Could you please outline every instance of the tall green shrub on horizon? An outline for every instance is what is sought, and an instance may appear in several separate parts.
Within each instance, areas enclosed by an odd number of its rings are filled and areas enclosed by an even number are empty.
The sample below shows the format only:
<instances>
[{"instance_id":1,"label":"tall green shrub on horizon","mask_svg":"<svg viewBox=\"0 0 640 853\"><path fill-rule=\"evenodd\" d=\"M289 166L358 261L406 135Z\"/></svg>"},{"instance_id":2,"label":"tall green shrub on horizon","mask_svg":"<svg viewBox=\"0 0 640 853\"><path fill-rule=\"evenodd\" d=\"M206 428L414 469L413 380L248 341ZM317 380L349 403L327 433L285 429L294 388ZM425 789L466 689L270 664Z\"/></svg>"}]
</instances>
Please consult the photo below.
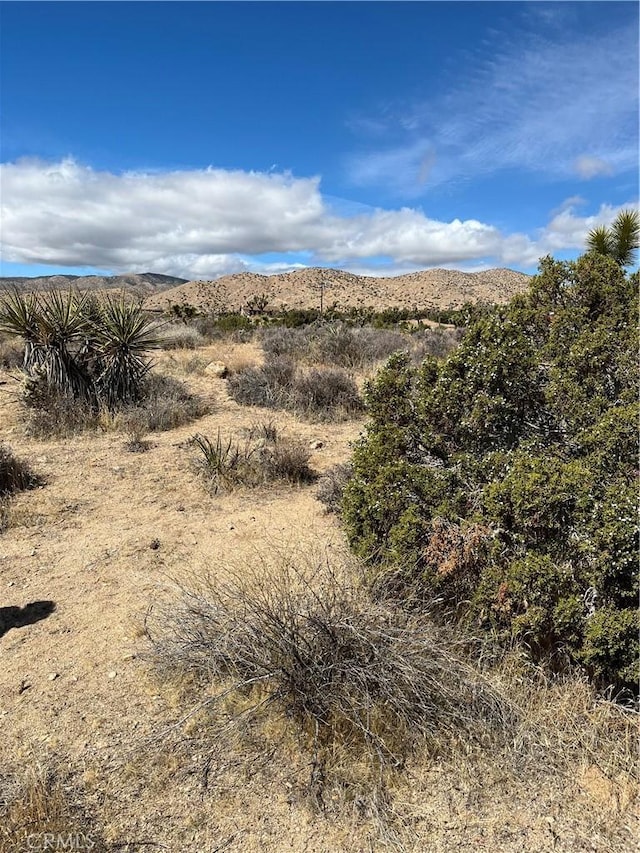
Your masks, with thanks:
<instances>
[{"instance_id":1,"label":"tall green shrub on horizon","mask_svg":"<svg viewBox=\"0 0 640 853\"><path fill-rule=\"evenodd\" d=\"M404 355L394 355L367 388L368 429L354 452L354 473L343 498L343 518L351 547L378 567L378 584L389 593L436 600L443 618L464 620L507 642L526 645L533 657L557 670L569 663L582 666L600 687L638 688L637 466L638 384L638 273L629 276L614 259L589 252L573 263L544 258L528 292L471 324L459 348L440 364L430 358L416 370Z\"/></svg>"}]
</instances>

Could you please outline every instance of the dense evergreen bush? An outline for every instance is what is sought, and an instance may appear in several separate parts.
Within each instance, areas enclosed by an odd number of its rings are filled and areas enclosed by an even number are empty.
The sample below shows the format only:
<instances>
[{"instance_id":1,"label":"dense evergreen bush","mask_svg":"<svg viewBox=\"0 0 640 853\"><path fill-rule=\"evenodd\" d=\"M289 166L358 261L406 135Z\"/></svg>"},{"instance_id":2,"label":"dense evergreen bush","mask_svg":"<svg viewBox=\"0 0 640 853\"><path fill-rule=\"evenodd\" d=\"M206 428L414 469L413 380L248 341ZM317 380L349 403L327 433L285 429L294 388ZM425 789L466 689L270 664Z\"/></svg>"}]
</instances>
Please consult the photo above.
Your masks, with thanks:
<instances>
[{"instance_id":1,"label":"dense evergreen bush","mask_svg":"<svg viewBox=\"0 0 640 853\"><path fill-rule=\"evenodd\" d=\"M484 312L471 324L459 348L441 363L429 358L417 369L403 353L394 355L367 388L368 430L354 452L354 475L344 492L343 517L352 547L379 568L379 585L392 578L394 589L439 600L444 618L461 618L507 641L526 644L535 658L559 670L568 663L583 665L600 687L634 688L638 680L637 466L638 378L637 357L638 273L628 276L614 260L590 252L573 263L544 258L528 292L493 312Z\"/></svg>"}]
</instances>

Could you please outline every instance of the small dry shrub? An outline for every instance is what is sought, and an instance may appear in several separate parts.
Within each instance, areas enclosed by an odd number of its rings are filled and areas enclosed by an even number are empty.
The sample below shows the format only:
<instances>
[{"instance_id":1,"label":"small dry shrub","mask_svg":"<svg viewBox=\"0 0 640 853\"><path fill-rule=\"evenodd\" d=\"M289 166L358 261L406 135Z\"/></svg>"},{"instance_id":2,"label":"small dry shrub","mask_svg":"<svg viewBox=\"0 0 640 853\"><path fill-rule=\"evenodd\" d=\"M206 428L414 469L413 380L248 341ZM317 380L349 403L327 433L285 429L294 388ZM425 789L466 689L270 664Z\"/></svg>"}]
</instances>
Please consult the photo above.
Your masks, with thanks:
<instances>
[{"instance_id":1,"label":"small dry shrub","mask_svg":"<svg viewBox=\"0 0 640 853\"><path fill-rule=\"evenodd\" d=\"M20 341L12 337L6 337L0 334L0 368L7 370L21 367L23 362L24 352L24 344Z\"/></svg>"},{"instance_id":2,"label":"small dry shrub","mask_svg":"<svg viewBox=\"0 0 640 853\"><path fill-rule=\"evenodd\" d=\"M276 440L268 441L262 449L262 465L266 468L267 480L282 480L294 484L299 485L315 481L316 477L315 473L310 469L308 464L311 454L308 448L303 442L289 438L277 438Z\"/></svg>"},{"instance_id":3,"label":"small dry shrub","mask_svg":"<svg viewBox=\"0 0 640 853\"><path fill-rule=\"evenodd\" d=\"M127 452L135 452L139 453L148 451L151 447L151 443L144 438L148 431L148 421L145 412L137 408L132 408L121 413L119 420L121 428L127 433L127 440L124 445Z\"/></svg>"},{"instance_id":4,"label":"small dry shrub","mask_svg":"<svg viewBox=\"0 0 640 853\"><path fill-rule=\"evenodd\" d=\"M262 367L248 367L232 375L228 382L228 390L233 399L240 404L286 409L312 420L330 420L347 419L362 411L363 405L355 381L341 368L319 367L305 371L297 367L292 357L282 356L270 356Z\"/></svg>"},{"instance_id":5,"label":"small dry shrub","mask_svg":"<svg viewBox=\"0 0 640 853\"><path fill-rule=\"evenodd\" d=\"M321 786L333 773L332 757L365 765L368 780L391 769L399 769L416 749L424 747L439 755L466 744L504 739L512 731L517 717L507 699L464 659L454 640L437 628L428 616L373 601L363 584L341 569L335 570L321 558L315 564L302 568L287 560L276 568L263 566L253 572L224 572L217 581L208 580L197 591L182 589L179 601L155 612L149 626L156 664L163 677L181 672L212 686L214 692L198 708L208 707L213 761L221 760L233 734L251 741L251 724L266 714L295 726L301 747L312 756L314 783Z\"/></svg>"},{"instance_id":6,"label":"small dry shrub","mask_svg":"<svg viewBox=\"0 0 640 853\"><path fill-rule=\"evenodd\" d=\"M171 377L157 374L149 374L144 384L140 400L134 405L122 406L113 411L105 408L96 408L87 401L56 390L41 377L25 379L25 426L28 434L40 438L55 436L68 436L91 429L121 427L128 432L133 431L132 442L148 432L157 432L173 429L193 421L209 413L210 405L200 397L191 393L185 384Z\"/></svg>"},{"instance_id":7,"label":"small dry shrub","mask_svg":"<svg viewBox=\"0 0 640 853\"><path fill-rule=\"evenodd\" d=\"M339 514L341 511L341 506L344 490L347 484L353 476L353 467L351 462L337 464L329 469L319 479L315 494L317 499L324 504L326 511Z\"/></svg>"},{"instance_id":8,"label":"small dry shrub","mask_svg":"<svg viewBox=\"0 0 640 853\"><path fill-rule=\"evenodd\" d=\"M305 417L315 420L343 420L358 414L363 410L363 404L355 382L345 371L339 368L318 367L298 374L293 389L292 409Z\"/></svg>"},{"instance_id":9,"label":"small dry shrub","mask_svg":"<svg viewBox=\"0 0 640 853\"><path fill-rule=\"evenodd\" d=\"M254 487L276 481L283 481L297 485L312 482L316 476L308 465L310 451L300 441L279 436L274 426L263 424L263 436L252 442L249 437L242 445L231 438L223 439L219 430L215 442L203 435L194 435L192 442L199 452L195 465L214 494L222 490L231 490L236 486Z\"/></svg>"},{"instance_id":10,"label":"small dry shrub","mask_svg":"<svg viewBox=\"0 0 640 853\"><path fill-rule=\"evenodd\" d=\"M35 375L24 379L24 420L26 432L36 438L60 437L73 435L89 429L97 428L99 421L99 413L89 401L60 390L49 384L43 375Z\"/></svg>"},{"instance_id":11,"label":"small dry shrub","mask_svg":"<svg viewBox=\"0 0 640 853\"><path fill-rule=\"evenodd\" d=\"M252 405L270 408L286 408L285 401L290 394L291 386L295 370L295 364L291 359L284 357L277 357L268 360L264 366L247 366L230 375L227 385L230 395L234 400L242 405Z\"/></svg>"},{"instance_id":12,"label":"small dry shrub","mask_svg":"<svg viewBox=\"0 0 640 853\"><path fill-rule=\"evenodd\" d=\"M43 484L43 480L39 475L35 474L27 462L16 457L10 447L4 444L0 444L0 496L10 495L16 492L35 488Z\"/></svg>"},{"instance_id":13,"label":"small dry shrub","mask_svg":"<svg viewBox=\"0 0 640 853\"><path fill-rule=\"evenodd\" d=\"M210 405L200 397L191 393L185 384L171 377L157 374L150 374L145 384L143 398L136 408L146 423L146 432L157 432L173 429L191 422L209 413Z\"/></svg>"},{"instance_id":14,"label":"small dry shrub","mask_svg":"<svg viewBox=\"0 0 640 853\"><path fill-rule=\"evenodd\" d=\"M109 849L95 823L90 817L81 798L71 785L51 772L39 767L31 767L19 778L13 778L13 785L3 778L3 795L0 799L0 853L17 853L24 850L90 849L96 853L106 853Z\"/></svg>"},{"instance_id":15,"label":"small dry shrub","mask_svg":"<svg viewBox=\"0 0 640 853\"><path fill-rule=\"evenodd\" d=\"M157 327L156 336L158 338L160 347L165 350L178 349L195 349L199 347L204 346L207 342L204 336L195 328L186 324L168 323L163 323Z\"/></svg>"}]
</instances>

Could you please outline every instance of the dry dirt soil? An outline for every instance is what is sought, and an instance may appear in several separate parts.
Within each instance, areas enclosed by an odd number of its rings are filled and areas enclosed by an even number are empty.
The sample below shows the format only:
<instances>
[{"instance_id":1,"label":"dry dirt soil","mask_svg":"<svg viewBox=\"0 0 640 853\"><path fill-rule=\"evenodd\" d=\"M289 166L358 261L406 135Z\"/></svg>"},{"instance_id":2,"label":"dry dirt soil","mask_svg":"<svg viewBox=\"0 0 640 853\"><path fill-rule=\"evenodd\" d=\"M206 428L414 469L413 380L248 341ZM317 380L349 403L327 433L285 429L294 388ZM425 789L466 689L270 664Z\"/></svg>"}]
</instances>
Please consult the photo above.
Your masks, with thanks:
<instances>
[{"instance_id":1,"label":"dry dirt soil","mask_svg":"<svg viewBox=\"0 0 640 853\"><path fill-rule=\"evenodd\" d=\"M161 353L157 369L183 379L211 402L212 412L196 423L150 437L153 445L147 453L128 453L122 433L111 431L84 433L73 438L38 441L23 435L15 382L0 372L0 437L47 479L44 487L19 495L12 503L9 528L0 535L0 607L21 607L40 601L55 602L53 613L0 635L0 706L2 781L8 791L27 774L55 771L69 798L83 802L84 822L67 830L97 832L116 850L166 850L178 853L229 851L365 851L393 849L419 851L621 851L634 849L633 794L590 763L575 767L571 775L544 774L518 786L512 773L487 763L484 771L453 771L446 762L417 760L393 795L400 833L382 829L376 815L351 802L338 814L313 807L301 793L308 767L295 756L254 773L238 768L203 788L202 766L207 744L194 728L184 727L183 749L175 749L175 725L191 707L173 683L159 681L147 657L146 613L195 574L215 573L230 564L249 574L261 560L278 559L278 554L340 553L345 544L338 523L314 497L314 487L272 487L209 495L192 469L193 449L186 442L196 432L241 437L250 425L274 419L273 412L239 406L227 396L225 380L183 370L193 352ZM319 473L346 458L364 423L310 424L278 412L274 420L285 434L322 443L310 463ZM254 345L219 343L197 353L204 360L238 363L260 360Z\"/></svg>"}]
</instances>

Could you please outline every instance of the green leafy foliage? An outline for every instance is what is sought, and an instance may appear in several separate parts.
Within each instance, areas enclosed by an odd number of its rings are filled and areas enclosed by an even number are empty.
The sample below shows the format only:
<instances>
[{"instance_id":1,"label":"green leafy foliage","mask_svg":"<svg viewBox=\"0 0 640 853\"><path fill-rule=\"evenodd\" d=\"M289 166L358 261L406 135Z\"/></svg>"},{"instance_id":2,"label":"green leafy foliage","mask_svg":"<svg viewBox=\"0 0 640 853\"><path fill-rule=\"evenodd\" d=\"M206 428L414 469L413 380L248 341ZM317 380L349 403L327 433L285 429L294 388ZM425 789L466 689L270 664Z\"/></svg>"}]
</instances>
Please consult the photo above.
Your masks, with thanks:
<instances>
[{"instance_id":1,"label":"green leafy foliage","mask_svg":"<svg viewBox=\"0 0 640 853\"><path fill-rule=\"evenodd\" d=\"M637 275L627 276L615 259L590 253L571 263L544 258L528 292L515 298L508 306L481 314L472 322L458 349L440 364L431 358L415 369L405 355L395 354L366 389L369 428L354 452L353 476L345 488L342 516L352 547L378 567L378 583L439 600L443 618L462 619L509 643L523 643L535 658L559 670L567 664L583 666L600 687L632 688L636 687L638 574L637 477L638 375L637 363Z\"/></svg>"}]
</instances>

